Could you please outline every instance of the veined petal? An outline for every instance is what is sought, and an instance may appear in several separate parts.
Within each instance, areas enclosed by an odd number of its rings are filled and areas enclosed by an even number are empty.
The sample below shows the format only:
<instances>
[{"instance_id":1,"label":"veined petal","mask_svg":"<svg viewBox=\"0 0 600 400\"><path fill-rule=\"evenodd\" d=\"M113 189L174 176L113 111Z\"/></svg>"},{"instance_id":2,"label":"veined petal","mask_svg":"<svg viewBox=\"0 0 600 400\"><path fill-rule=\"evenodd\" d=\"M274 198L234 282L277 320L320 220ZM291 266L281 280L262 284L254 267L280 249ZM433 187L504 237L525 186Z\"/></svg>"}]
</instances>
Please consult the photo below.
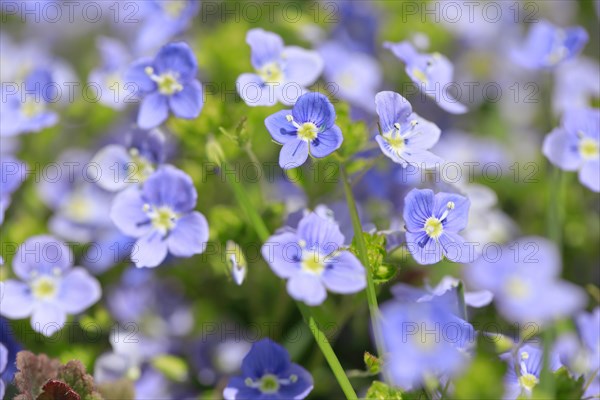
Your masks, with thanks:
<instances>
[{"instance_id":1,"label":"veined petal","mask_svg":"<svg viewBox=\"0 0 600 400\"><path fill-rule=\"evenodd\" d=\"M447 215L443 222L444 231L451 231L458 232L466 228L468 221L468 214L470 206L470 200L463 196L452 193L436 193L434 200L434 216L441 218L445 213Z\"/></svg>"},{"instance_id":2,"label":"veined petal","mask_svg":"<svg viewBox=\"0 0 600 400\"><path fill-rule=\"evenodd\" d=\"M302 140L296 139L288 142L284 144L281 150L279 160L279 164L282 169L292 169L297 167L303 164L307 160L309 152L308 149L308 143Z\"/></svg>"},{"instance_id":3,"label":"veined petal","mask_svg":"<svg viewBox=\"0 0 600 400\"><path fill-rule=\"evenodd\" d=\"M139 94L147 93L156 90L156 84L146 72L146 68L152 65L152 60L147 58L134 62L129 69L125 72L123 77L124 81L124 88L128 86L133 86L135 92Z\"/></svg>"},{"instance_id":4,"label":"veined petal","mask_svg":"<svg viewBox=\"0 0 600 400\"><path fill-rule=\"evenodd\" d=\"M178 257L190 257L195 254L199 254L203 252L209 237L209 228L205 217L199 212L195 211L182 217L177 221L176 226L169 234L167 241L169 252Z\"/></svg>"},{"instance_id":5,"label":"veined petal","mask_svg":"<svg viewBox=\"0 0 600 400\"><path fill-rule=\"evenodd\" d=\"M156 231L151 231L151 232L143 236L137 240L131 255L131 260L135 263L137 267L156 267L162 263L166 257L168 253L167 241Z\"/></svg>"},{"instance_id":6,"label":"veined petal","mask_svg":"<svg viewBox=\"0 0 600 400\"><path fill-rule=\"evenodd\" d=\"M327 289L333 292L344 294L354 293L363 290L366 286L366 273L365 269L357 258L353 254L348 251L344 251L338 256L334 257L326 268L321 277L322 281Z\"/></svg>"},{"instance_id":7,"label":"veined petal","mask_svg":"<svg viewBox=\"0 0 600 400\"><path fill-rule=\"evenodd\" d=\"M299 239L295 232L284 232L270 237L266 243L262 246L261 251L263 258L269 265L275 274L282 278L289 278L300 271L300 263L302 251L298 243Z\"/></svg>"},{"instance_id":8,"label":"veined petal","mask_svg":"<svg viewBox=\"0 0 600 400\"><path fill-rule=\"evenodd\" d=\"M180 118L187 119L193 119L199 116L201 110L203 105L203 94L202 87L199 81L193 80L185 85L181 91L169 96L169 105L174 115Z\"/></svg>"},{"instance_id":9,"label":"veined petal","mask_svg":"<svg viewBox=\"0 0 600 400\"><path fill-rule=\"evenodd\" d=\"M440 261L443 256L443 250L439 242L434 239L428 237L425 232L421 232L417 233L407 232L406 235L407 246L409 251L413 256L417 263L424 265L434 264Z\"/></svg>"},{"instance_id":10,"label":"veined petal","mask_svg":"<svg viewBox=\"0 0 600 400\"><path fill-rule=\"evenodd\" d=\"M144 211L145 202L140 189L136 187L132 187L117 194L114 198L110 213L110 217L113 223L125 234L132 237L140 237L147 233L151 228L151 224L149 218Z\"/></svg>"},{"instance_id":11,"label":"veined petal","mask_svg":"<svg viewBox=\"0 0 600 400\"><path fill-rule=\"evenodd\" d=\"M376 110L379 117L382 130L384 133L396 129L394 124L399 123L401 124L407 120L412 113L412 107L408 101L399 94L391 91L381 91L375 97Z\"/></svg>"},{"instance_id":12,"label":"veined petal","mask_svg":"<svg viewBox=\"0 0 600 400\"><path fill-rule=\"evenodd\" d=\"M265 119L265 124L273 140L281 144L284 144L297 137L297 128L294 127L291 122L287 120L287 116L291 114L291 110L281 110L269 116Z\"/></svg>"},{"instance_id":13,"label":"veined petal","mask_svg":"<svg viewBox=\"0 0 600 400\"><path fill-rule=\"evenodd\" d=\"M266 31L260 28L256 28L248 31L246 35L246 41L251 48L251 61L254 68L259 69L267 63L275 61L279 59L284 46L283 41L280 36L274 33Z\"/></svg>"},{"instance_id":14,"label":"veined petal","mask_svg":"<svg viewBox=\"0 0 600 400\"><path fill-rule=\"evenodd\" d=\"M311 155L314 157L319 158L325 157L332 153L336 150L339 149L343 141L343 136L341 130L337 125L333 125L331 128L322 132L318 133L317 138L310 142L309 150Z\"/></svg>"},{"instance_id":15,"label":"veined petal","mask_svg":"<svg viewBox=\"0 0 600 400\"><path fill-rule=\"evenodd\" d=\"M302 87L306 87L311 85L316 81L323 71L323 61L318 52L301 48L296 46L289 46L284 48L281 57L284 63L284 73L286 82L292 82Z\"/></svg>"},{"instance_id":16,"label":"veined petal","mask_svg":"<svg viewBox=\"0 0 600 400\"><path fill-rule=\"evenodd\" d=\"M298 237L306 243L306 247L311 248L315 246L318 247L322 255L325 256L341 249L344 245L344 236L341 232L338 224L332 220L326 219L313 212L303 218L299 223L297 233Z\"/></svg>"},{"instance_id":17,"label":"veined petal","mask_svg":"<svg viewBox=\"0 0 600 400\"><path fill-rule=\"evenodd\" d=\"M189 45L184 42L178 42L174 43L170 43L161 48L154 61L155 71L156 74L171 72L177 74L180 81L185 82L194 79L197 72L197 63L193 52Z\"/></svg>"},{"instance_id":18,"label":"veined petal","mask_svg":"<svg viewBox=\"0 0 600 400\"><path fill-rule=\"evenodd\" d=\"M167 97L157 92L155 92L148 95L142 100L138 114L137 121L138 126L143 129L149 129L157 127L165 121L168 117L168 112L169 110Z\"/></svg>"},{"instance_id":19,"label":"veined petal","mask_svg":"<svg viewBox=\"0 0 600 400\"><path fill-rule=\"evenodd\" d=\"M404 200L405 206L403 214L403 218L406 224L407 230L410 232L416 232L421 231L424 227L425 222L429 217L433 216L434 206L434 194L432 190L428 189L418 190L420 189L412 189L407 195Z\"/></svg>"},{"instance_id":20,"label":"veined petal","mask_svg":"<svg viewBox=\"0 0 600 400\"><path fill-rule=\"evenodd\" d=\"M143 199L153 206L167 206L177 213L186 213L192 211L196 204L198 196L191 177L181 170L171 165L166 164L162 166L145 181L142 189Z\"/></svg>"},{"instance_id":21,"label":"veined petal","mask_svg":"<svg viewBox=\"0 0 600 400\"><path fill-rule=\"evenodd\" d=\"M325 301L327 294L325 287L318 276L306 273L298 273L290 278L287 283L287 290L291 297L297 300L301 301L310 306L316 306L321 304Z\"/></svg>"},{"instance_id":22,"label":"veined petal","mask_svg":"<svg viewBox=\"0 0 600 400\"><path fill-rule=\"evenodd\" d=\"M314 92L310 92L300 96L293 108L292 113L295 121L299 124L307 122L313 122L320 130L327 130L334 124L336 115L333 106L326 96L320 93Z\"/></svg>"},{"instance_id":23,"label":"veined petal","mask_svg":"<svg viewBox=\"0 0 600 400\"><path fill-rule=\"evenodd\" d=\"M238 93L247 105L252 107L259 106L273 106L278 102L277 90L280 90L279 86L267 85L257 74L244 73L239 76L236 82L236 86Z\"/></svg>"}]
</instances>

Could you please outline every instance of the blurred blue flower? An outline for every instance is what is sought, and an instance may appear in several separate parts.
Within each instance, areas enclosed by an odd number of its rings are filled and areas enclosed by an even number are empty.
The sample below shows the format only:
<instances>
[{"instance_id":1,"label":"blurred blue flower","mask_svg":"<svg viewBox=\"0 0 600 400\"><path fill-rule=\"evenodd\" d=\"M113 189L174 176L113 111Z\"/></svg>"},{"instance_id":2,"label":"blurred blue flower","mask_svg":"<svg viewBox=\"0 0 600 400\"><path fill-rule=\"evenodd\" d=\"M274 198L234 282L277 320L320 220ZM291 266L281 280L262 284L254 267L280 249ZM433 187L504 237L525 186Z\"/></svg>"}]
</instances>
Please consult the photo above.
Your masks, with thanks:
<instances>
[{"instance_id":1,"label":"blurred blue flower","mask_svg":"<svg viewBox=\"0 0 600 400\"><path fill-rule=\"evenodd\" d=\"M513 49L510 55L514 62L523 67L530 69L552 68L561 63L577 56L588 41L589 37L584 28L578 26L576 27L560 28L545 20L541 20L533 25L523 45Z\"/></svg>"},{"instance_id":2,"label":"blurred blue flower","mask_svg":"<svg viewBox=\"0 0 600 400\"><path fill-rule=\"evenodd\" d=\"M491 253L476 260L465 268L465 278L475 289L491 291L494 295L494 301L499 312L508 320L512 322L544 324L569 315L581 309L586 304L586 296L581 288L573 284L559 279L561 267L561 258L555 245L546 239L535 237L526 237L498 249L497 253Z\"/></svg>"},{"instance_id":3,"label":"blurred blue flower","mask_svg":"<svg viewBox=\"0 0 600 400\"><path fill-rule=\"evenodd\" d=\"M592 363L590 366L590 371L594 371L600 368L600 307L596 307L591 313L583 312L577 315L575 320L578 331L583 343L589 352Z\"/></svg>"},{"instance_id":4,"label":"blurred blue flower","mask_svg":"<svg viewBox=\"0 0 600 400\"><path fill-rule=\"evenodd\" d=\"M197 200L197 192L190 177L183 172L170 165L164 165L146 180L141 189L133 187L119 193L114 199L110 213L111 218L115 225L126 235L137 238L131 257L137 267L155 267L161 264L166 257L168 253L178 257L190 257L203 252L209 235L208 224L205 217L200 213L193 210Z\"/></svg>"},{"instance_id":5,"label":"blurred blue flower","mask_svg":"<svg viewBox=\"0 0 600 400\"><path fill-rule=\"evenodd\" d=\"M4 346L5 354L0 356L0 364L3 364L1 358L6 357L6 362L4 367L0 366L0 387L10 384L13 381L14 375L17 371L16 366L16 355L22 348L20 344L15 339L9 323L5 318L0 317L0 335L1 345ZM0 283L0 294L1 292L3 283ZM0 390L0 399L3 399L2 393Z\"/></svg>"},{"instance_id":6,"label":"blurred blue flower","mask_svg":"<svg viewBox=\"0 0 600 400\"><path fill-rule=\"evenodd\" d=\"M50 71L43 69L36 69L29 74L25 80L23 90L19 91L8 90L7 86L3 85L1 90L4 97L1 106L1 113L4 115L11 115L11 118L2 118L0 124L0 135L5 136L11 136L33 132L38 132L54 125L58 122L58 115L49 109L50 102L61 96L56 92L57 88L54 84Z\"/></svg>"},{"instance_id":7,"label":"blurred blue flower","mask_svg":"<svg viewBox=\"0 0 600 400\"><path fill-rule=\"evenodd\" d=\"M468 359L468 355L465 350L466 345L474 340L475 334L473 327L467 322L457 317L442 306L433 302L422 302L418 303L394 301L390 301L381 306L381 325L385 348L389 355L384 366L386 373L392 383L406 390L412 390L423 386L433 378L438 378L442 376L453 376L466 366Z\"/></svg>"},{"instance_id":8,"label":"blurred blue flower","mask_svg":"<svg viewBox=\"0 0 600 400\"><path fill-rule=\"evenodd\" d=\"M312 212L301 220L296 231L288 230L273 235L263 246L261 252L275 274L284 279L288 279L287 289L290 296L311 306L319 305L327 298L326 288L335 293L347 294L359 292L365 288L366 284L365 270L357 258L350 252L344 249L344 237L340 231L339 226L334 221L320 217Z\"/></svg>"},{"instance_id":9,"label":"blurred blue flower","mask_svg":"<svg viewBox=\"0 0 600 400\"><path fill-rule=\"evenodd\" d=\"M146 53L147 51L155 49L158 45L165 43L174 37L184 32L189 27L194 17L199 13L201 1L197 0L145 0L136 2L139 6L139 16L141 20L141 26L138 30L135 46L139 53Z\"/></svg>"},{"instance_id":10,"label":"blurred blue flower","mask_svg":"<svg viewBox=\"0 0 600 400\"><path fill-rule=\"evenodd\" d=\"M339 43L351 51L365 54L376 55L376 41L381 21L380 14L372 3L366 2L337 1L334 8L337 12L336 19L337 23L332 30L332 38Z\"/></svg>"},{"instance_id":11,"label":"blurred blue flower","mask_svg":"<svg viewBox=\"0 0 600 400\"><path fill-rule=\"evenodd\" d=\"M581 56L561 64L556 68L555 75L555 84L552 99L553 109L556 115L562 115L567 109L587 108L594 98L600 98L600 64L594 59Z\"/></svg>"},{"instance_id":12,"label":"blurred blue flower","mask_svg":"<svg viewBox=\"0 0 600 400\"><path fill-rule=\"evenodd\" d=\"M98 301L101 295L101 287L97 280L91 276L82 268L72 266L73 255L65 243L50 236L34 236L25 241L19 248L13 260L13 270L15 274L21 281L11 279L3 282L0 295L1 303L0 314L11 319L19 319L31 316L31 325L34 330L48 336L61 329L65 322L67 314L77 314L83 311Z\"/></svg>"},{"instance_id":13,"label":"blurred blue flower","mask_svg":"<svg viewBox=\"0 0 600 400\"><path fill-rule=\"evenodd\" d=\"M178 118L193 119L199 116L204 101L201 83L196 79L197 65L195 56L191 48L185 42L178 42L164 45L154 59L144 58L134 62L125 74L126 84L131 83L136 84L136 92L142 99L137 120L139 127L143 129L149 129L159 126L168 118L169 110Z\"/></svg>"},{"instance_id":14,"label":"blurred blue flower","mask_svg":"<svg viewBox=\"0 0 600 400\"><path fill-rule=\"evenodd\" d=\"M562 119L561 127L556 128L545 138L543 146L543 153L553 164L566 171L579 171L579 179L582 184L594 192L600 192L600 109L584 108L586 109L570 109L566 111Z\"/></svg>"},{"instance_id":15,"label":"blurred blue flower","mask_svg":"<svg viewBox=\"0 0 600 400\"><path fill-rule=\"evenodd\" d=\"M383 78L381 68L376 59L370 55L346 48L334 41L330 41L319 46L318 50L324 61L324 75L331 88L332 94L338 98L348 102L352 105L360 108L371 113L375 112L372 100L377 90L381 84Z\"/></svg>"},{"instance_id":16,"label":"blurred blue flower","mask_svg":"<svg viewBox=\"0 0 600 400\"><path fill-rule=\"evenodd\" d=\"M91 162L97 164L102 172L100 179L96 183L102 188L109 191L118 191L132 185L141 185L165 159L165 152L164 148L166 140L165 136L158 128L147 131L143 130L135 130L129 133L127 143L121 144L109 144L98 151Z\"/></svg>"},{"instance_id":17,"label":"blurred blue flower","mask_svg":"<svg viewBox=\"0 0 600 400\"><path fill-rule=\"evenodd\" d=\"M508 364L507 371L505 377L505 393L503 398L512 400L519 398L530 398L533 390L539 383L541 371L542 372L544 352L540 347L530 344L523 344L516 352L506 353L501 356ZM556 353L551 353L549 364L549 368L554 371L560 368L561 364Z\"/></svg>"},{"instance_id":18,"label":"blurred blue flower","mask_svg":"<svg viewBox=\"0 0 600 400\"><path fill-rule=\"evenodd\" d=\"M336 150L341 146L343 139L341 130L335 123L336 114L333 106L324 94L312 92L302 95L294 106L292 110L281 110L271 115L265 119L265 124L272 138L278 143L283 144L279 159L279 165L284 169L291 169L300 166L307 160L309 153L316 158L324 158Z\"/></svg>"},{"instance_id":19,"label":"blurred blue flower","mask_svg":"<svg viewBox=\"0 0 600 400\"><path fill-rule=\"evenodd\" d=\"M8 361L8 351L6 347L1 343L0 344L0 375L3 374L6 368ZM4 381L0 379L0 399L4 399L5 390L5 386Z\"/></svg>"},{"instance_id":20,"label":"blurred blue flower","mask_svg":"<svg viewBox=\"0 0 600 400\"><path fill-rule=\"evenodd\" d=\"M442 159L427 151L436 144L440 136L440 129L434 124L413 113L410 103L403 97L397 93L389 91L378 92L375 98L376 109L380 120L381 134L376 136L376 140L384 154L395 162L405 167L410 164L415 167L426 169L441 165Z\"/></svg>"},{"instance_id":21,"label":"blurred blue flower","mask_svg":"<svg viewBox=\"0 0 600 400\"><path fill-rule=\"evenodd\" d=\"M1 177L0 186L0 225L3 223L5 211L10 205L12 193L16 191L23 182L26 176L25 173L25 163L24 163L13 156L9 154L0 154L0 179Z\"/></svg>"},{"instance_id":22,"label":"blurred blue flower","mask_svg":"<svg viewBox=\"0 0 600 400\"><path fill-rule=\"evenodd\" d=\"M453 262L466 262L474 257L463 239L458 233L467 227L468 214L470 205L469 199L457 194L447 193L437 193L434 197L434 192L429 189L413 189L406 195L403 216L406 228L406 237L408 249L418 263L423 264L433 264L439 262L444 256Z\"/></svg>"},{"instance_id":23,"label":"blurred blue flower","mask_svg":"<svg viewBox=\"0 0 600 400\"><path fill-rule=\"evenodd\" d=\"M427 96L432 97L439 106L446 111L453 114L462 114L468 112L467 108L456 99L452 95L449 91L453 83L453 79L454 69L452 63L444 56L438 53L419 53L409 41L405 41L397 43L385 42L384 47L388 49L405 64L405 71L411 79Z\"/></svg>"},{"instance_id":24,"label":"blurred blue flower","mask_svg":"<svg viewBox=\"0 0 600 400\"><path fill-rule=\"evenodd\" d=\"M298 95L304 93L307 87L313 84L319 77L323 69L323 61L317 52L303 49L296 46L290 46L284 47L283 41L279 35L259 28L248 30L246 37L246 41L251 48L251 63L257 73L244 73L239 76L236 83L238 93L248 106L271 106L279 102L285 105L292 105L296 102Z\"/></svg>"},{"instance_id":25,"label":"blurred blue flower","mask_svg":"<svg viewBox=\"0 0 600 400\"><path fill-rule=\"evenodd\" d=\"M124 75L130 63L130 54L123 44L117 40L107 37L101 36L97 38L96 45L100 53L101 59L101 66L91 71L88 80L89 84L98 85L99 103L116 110L123 110L129 103L134 92L134 85L124 83Z\"/></svg>"},{"instance_id":26,"label":"blurred blue flower","mask_svg":"<svg viewBox=\"0 0 600 400\"><path fill-rule=\"evenodd\" d=\"M242 400L265 399L276 400L303 399L313 390L313 379L309 372L300 366L291 362L289 354L286 349L269 339L262 339L254 344L242 362L242 376L231 377L223 393L223 397L227 400Z\"/></svg>"}]
</instances>

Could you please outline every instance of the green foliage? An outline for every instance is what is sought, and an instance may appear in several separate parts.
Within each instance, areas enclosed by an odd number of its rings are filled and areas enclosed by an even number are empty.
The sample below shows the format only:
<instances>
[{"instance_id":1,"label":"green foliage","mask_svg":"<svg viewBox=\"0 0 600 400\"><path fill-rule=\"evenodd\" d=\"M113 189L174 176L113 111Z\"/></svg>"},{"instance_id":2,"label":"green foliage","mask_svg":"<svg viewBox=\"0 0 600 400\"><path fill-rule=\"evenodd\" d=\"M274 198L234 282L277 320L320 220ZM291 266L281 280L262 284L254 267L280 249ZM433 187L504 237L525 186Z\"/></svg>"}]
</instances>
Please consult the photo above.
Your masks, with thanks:
<instances>
[{"instance_id":1,"label":"green foliage","mask_svg":"<svg viewBox=\"0 0 600 400\"><path fill-rule=\"evenodd\" d=\"M121 379L121 380L100 384L98 386L98 390L102 396L106 400L135 400L135 390L133 382L127 379Z\"/></svg>"},{"instance_id":2,"label":"green foliage","mask_svg":"<svg viewBox=\"0 0 600 400\"><path fill-rule=\"evenodd\" d=\"M174 381L183 382L187 378L188 374L188 370L186 362L182 359L178 357L170 355L161 355L156 357L152 360L152 364L154 368L161 372L168 378Z\"/></svg>"},{"instance_id":3,"label":"green foliage","mask_svg":"<svg viewBox=\"0 0 600 400\"><path fill-rule=\"evenodd\" d=\"M356 154L364 148L370 136L366 124L362 121L358 121L352 120L350 113L350 107L347 103L341 102L335 102L336 114L337 116L336 123L340 128L344 136L344 141L342 146L338 151L344 159L348 159Z\"/></svg>"},{"instance_id":4,"label":"green foliage","mask_svg":"<svg viewBox=\"0 0 600 400\"><path fill-rule=\"evenodd\" d=\"M366 399L371 400L402 400L402 395L400 390L393 388L386 384L382 382L378 381L374 381L371 386L368 390L366 395Z\"/></svg>"},{"instance_id":5,"label":"green foliage","mask_svg":"<svg viewBox=\"0 0 600 400\"><path fill-rule=\"evenodd\" d=\"M584 392L584 387L585 381L583 375L576 380L570 375L568 371L565 367L562 367L554 373L555 383L555 387L556 391L555 396L556 399L577 399L581 398Z\"/></svg>"},{"instance_id":6,"label":"green foliage","mask_svg":"<svg viewBox=\"0 0 600 400\"><path fill-rule=\"evenodd\" d=\"M368 352L364 352L364 361L367 371L373 375L380 373L382 364L382 361L377 357Z\"/></svg>"},{"instance_id":7,"label":"green foliage","mask_svg":"<svg viewBox=\"0 0 600 400\"><path fill-rule=\"evenodd\" d=\"M455 387L454 399L488 399L499 398L500 394L504 392L503 379L506 369L506 364L498 359L493 353L489 353L479 352L474 358L468 368L462 376L454 381Z\"/></svg>"},{"instance_id":8,"label":"green foliage","mask_svg":"<svg viewBox=\"0 0 600 400\"><path fill-rule=\"evenodd\" d=\"M386 244L386 237L381 234L374 234L363 232L363 234L367 248L367 254L369 262L369 268L375 284L382 284L388 282L397 274L397 267L384 261L387 255ZM356 237L352 244L351 250L354 254L358 254L356 247Z\"/></svg>"}]
</instances>

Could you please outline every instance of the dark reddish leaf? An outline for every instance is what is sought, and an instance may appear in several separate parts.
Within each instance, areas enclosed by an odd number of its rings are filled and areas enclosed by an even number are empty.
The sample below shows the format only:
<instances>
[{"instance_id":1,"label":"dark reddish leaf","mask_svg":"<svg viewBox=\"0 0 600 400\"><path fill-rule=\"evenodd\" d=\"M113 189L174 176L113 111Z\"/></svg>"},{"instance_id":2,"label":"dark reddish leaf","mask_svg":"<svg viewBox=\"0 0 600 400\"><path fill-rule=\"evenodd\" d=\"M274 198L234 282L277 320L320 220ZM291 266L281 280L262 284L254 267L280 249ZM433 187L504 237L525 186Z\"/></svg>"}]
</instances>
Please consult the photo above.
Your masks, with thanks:
<instances>
[{"instance_id":1,"label":"dark reddish leaf","mask_svg":"<svg viewBox=\"0 0 600 400\"><path fill-rule=\"evenodd\" d=\"M67 384L60 381L54 380L49 380L43 387L43 392L38 396L36 400L81 400L81 396L71 389Z\"/></svg>"}]
</instances>

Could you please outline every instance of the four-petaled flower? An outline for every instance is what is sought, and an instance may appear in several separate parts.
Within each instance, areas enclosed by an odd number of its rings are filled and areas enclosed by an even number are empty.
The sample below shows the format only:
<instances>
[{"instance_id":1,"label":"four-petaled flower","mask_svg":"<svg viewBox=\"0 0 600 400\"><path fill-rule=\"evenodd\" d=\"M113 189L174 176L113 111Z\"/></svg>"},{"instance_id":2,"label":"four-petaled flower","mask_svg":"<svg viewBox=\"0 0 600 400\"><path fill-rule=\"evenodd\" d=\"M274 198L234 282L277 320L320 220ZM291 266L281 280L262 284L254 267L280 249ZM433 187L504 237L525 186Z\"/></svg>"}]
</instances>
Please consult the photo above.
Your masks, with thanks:
<instances>
[{"instance_id":1,"label":"four-petaled flower","mask_svg":"<svg viewBox=\"0 0 600 400\"><path fill-rule=\"evenodd\" d=\"M279 102L285 105L292 105L296 102L298 91L303 92L316 81L323 69L323 61L317 52L303 49L296 46L289 46L285 47L280 35L258 28L247 31L246 42L251 46L251 62L257 74L247 73L241 74L238 78L236 84L239 95L248 106L271 106ZM290 96L293 92L295 97Z\"/></svg>"},{"instance_id":2,"label":"four-petaled flower","mask_svg":"<svg viewBox=\"0 0 600 400\"><path fill-rule=\"evenodd\" d=\"M406 237L408 249L418 263L423 264L433 264L439 262L443 256L454 262L464 262L473 257L469 248L465 244L464 239L457 233L466 228L470 203L468 199L457 194L447 193L438 193L434 195L433 191L429 189L412 189L405 198L405 206L403 216L406 227Z\"/></svg>"},{"instance_id":3,"label":"four-petaled flower","mask_svg":"<svg viewBox=\"0 0 600 400\"><path fill-rule=\"evenodd\" d=\"M434 124L413 113L410 103L403 97L397 93L389 91L378 92L375 98L376 110L380 118L381 134L376 136L376 140L384 154L395 162L405 166L409 164L416 167L433 168L443 162L440 158L427 151L436 144L440 136L440 129Z\"/></svg>"},{"instance_id":4,"label":"four-petaled flower","mask_svg":"<svg viewBox=\"0 0 600 400\"><path fill-rule=\"evenodd\" d=\"M197 192L190 177L180 170L170 165L164 165L148 178L140 189L133 187L120 192L114 199L110 215L113 222L126 235L137 238L131 257L137 267L155 267L161 264L169 252L176 257L189 257L203 252L209 235L208 224L204 216L200 213L193 210L197 200Z\"/></svg>"},{"instance_id":5,"label":"four-petaled flower","mask_svg":"<svg viewBox=\"0 0 600 400\"><path fill-rule=\"evenodd\" d=\"M72 266L73 254L65 243L51 236L34 236L25 241L19 248L12 262L14 274L21 280L6 280L0 288L0 314L11 319L19 319L31 316L31 325L34 330L48 336L61 329L65 322L67 314L76 314L80 313L98 301L101 296L101 290L99 282L82 268Z\"/></svg>"},{"instance_id":6,"label":"four-petaled flower","mask_svg":"<svg viewBox=\"0 0 600 400\"><path fill-rule=\"evenodd\" d=\"M384 47L388 49L399 59L405 64L405 70L407 74L411 79L419 88L423 92L428 96L432 97L439 106L446 111L453 114L462 114L468 111L465 105L461 103L448 91L451 87L453 83L453 65L446 57L439 53L423 54L418 52L411 43L407 41L397 43L385 42Z\"/></svg>"},{"instance_id":7,"label":"four-petaled flower","mask_svg":"<svg viewBox=\"0 0 600 400\"><path fill-rule=\"evenodd\" d=\"M274 140L283 145L279 159L280 166L284 169L291 169L300 166L307 160L309 153L314 157L319 158L325 157L339 148L343 140L342 132L335 122L336 114L333 106L324 94L310 92L302 95L294 106L292 110L282 110L266 118L265 125Z\"/></svg>"},{"instance_id":8,"label":"four-petaled flower","mask_svg":"<svg viewBox=\"0 0 600 400\"><path fill-rule=\"evenodd\" d=\"M163 123L167 118L170 110L176 117L186 119L194 119L199 115L203 105L203 95L201 83L195 78L197 71L197 63L191 48L184 42L166 44L158 53L153 60L145 58L135 62L125 74L125 82L135 84L138 95L142 97L137 123L143 129L151 129Z\"/></svg>"},{"instance_id":9,"label":"four-petaled flower","mask_svg":"<svg viewBox=\"0 0 600 400\"><path fill-rule=\"evenodd\" d=\"M579 171L579 179L582 184L595 192L600 192L600 110L587 108L585 109L571 109L566 111L563 117L562 126L555 129L545 138L543 146L543 153L553 164L567 171Z\"/></svg>"},{"instance_id":10,"label":"four-petaled flower","mask_svg":"<svg viewBox=\"0 0 600 400\"><path fill-rule=\"evenodd\" d=\"M313 388L313 379L309 372L300 366L291 362L289 354L286 349L269 339L262 339L254 344L242 362L242 375L233 377L229 381L223 393L223 397L227 400L245 400L262 399L277 400L304 399Z\"/></svg>"},{"instance_id":11,"label":"four-petaled flower","mask_svg":"<svg viewBox=\"0 0 600 400\"><path fill-rule=\"evenodd\" d=\"M514 48L511 53L512 60L525 68L532 69L552 68L561 63L577 56L581 51L587 42L589 37L584 28L578 26L565 28L558 27L545 20L543 20L533 25L524 44L518 48Z\"/></svg>"},{"instance_id":12,"label":"four-petaled flower","mask_svg":"<svg viewBox=\"0 0 600 400\"><path fill-rule=\"evenodd\" d=\"M294 299L302 301L308 305L313 306L321 304L327 297L326 289L335 293L348 294L363 290L366 285L366 276L365 269L356 257L350 252L344 249L344 237L339 228L338 224L331 220L323 218L313 212L304 217L298 225L297 231L287 231L273 235L262 247L262 255L276 275L287 280L287 291Z\"/></svg>"}]
</instances>

